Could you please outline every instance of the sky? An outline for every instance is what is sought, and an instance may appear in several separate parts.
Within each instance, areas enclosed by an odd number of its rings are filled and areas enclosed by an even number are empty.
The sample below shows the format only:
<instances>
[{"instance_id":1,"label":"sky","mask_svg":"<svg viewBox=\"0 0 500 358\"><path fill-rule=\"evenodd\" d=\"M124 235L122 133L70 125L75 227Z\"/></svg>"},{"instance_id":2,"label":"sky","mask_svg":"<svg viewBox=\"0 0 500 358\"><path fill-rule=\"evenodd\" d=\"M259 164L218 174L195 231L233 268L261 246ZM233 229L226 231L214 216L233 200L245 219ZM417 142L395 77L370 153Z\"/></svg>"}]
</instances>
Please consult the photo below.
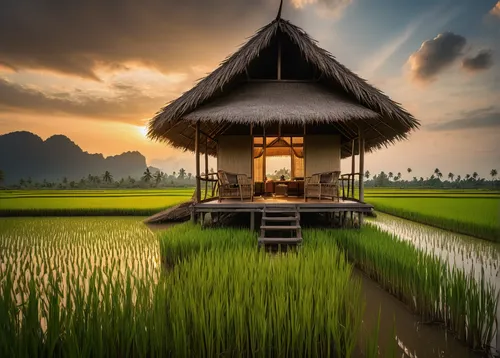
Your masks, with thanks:
<instances>
[{"instance_id":1,"label":"sky","mask_svg":"<svg viewBox=\"0 0 500 358\"><path fill-rule=\"evenodd\" d=\"M171 171L184 167L189 172L194 172L194 156L147 139L144 126L163 106L190 88L242 44L257 30L275 18L280 0L141 0L65 0L0 0L0 134L23 130L30 131L45 139L55 134L65 134L87 152L113 155L136 149L144 154L149 164ZM475 171L487 178L491 169L500 167L500 0L284 0L282 17L301 27L346 66L398 102L419 120L423 126L405 141L365 156L365 168L371 172L401 172L405 179L407 167L413 169L411 176L429 177L437 166L446 177L448 172L463 175ZM350 162L343 160L342 171L350 171Z\"/></svg>"}]
</instances>

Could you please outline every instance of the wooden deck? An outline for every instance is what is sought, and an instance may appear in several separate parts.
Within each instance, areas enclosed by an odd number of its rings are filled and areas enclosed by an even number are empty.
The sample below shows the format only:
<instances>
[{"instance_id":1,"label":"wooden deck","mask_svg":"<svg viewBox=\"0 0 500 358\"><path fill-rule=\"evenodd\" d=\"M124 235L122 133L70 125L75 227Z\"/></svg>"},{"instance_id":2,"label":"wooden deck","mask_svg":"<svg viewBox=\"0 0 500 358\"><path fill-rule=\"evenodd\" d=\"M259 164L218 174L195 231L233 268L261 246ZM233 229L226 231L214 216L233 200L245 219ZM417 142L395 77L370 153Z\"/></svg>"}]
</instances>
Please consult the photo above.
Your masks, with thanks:
<instances>
[{"instance_id":1,"label":"wooden deck","mask_svg":"<svg viewBox=\"0 0 500 358\"><path fill-rule=\"evenodd\" d=\"M369 204L363 203L353 200L346 200L340 199L340 202L324 199L322 200L309 198L304 202L304 198L296 197L255 197L253 201L247 200L242 201L238 199L224 199L220 202L216 199L211 200L195 204L196 212L204 213L207 212L262 212L264 208L277 207L294 207L300 212L366 212L372 212L373 206Z\"/></svg>"}]
</instances>

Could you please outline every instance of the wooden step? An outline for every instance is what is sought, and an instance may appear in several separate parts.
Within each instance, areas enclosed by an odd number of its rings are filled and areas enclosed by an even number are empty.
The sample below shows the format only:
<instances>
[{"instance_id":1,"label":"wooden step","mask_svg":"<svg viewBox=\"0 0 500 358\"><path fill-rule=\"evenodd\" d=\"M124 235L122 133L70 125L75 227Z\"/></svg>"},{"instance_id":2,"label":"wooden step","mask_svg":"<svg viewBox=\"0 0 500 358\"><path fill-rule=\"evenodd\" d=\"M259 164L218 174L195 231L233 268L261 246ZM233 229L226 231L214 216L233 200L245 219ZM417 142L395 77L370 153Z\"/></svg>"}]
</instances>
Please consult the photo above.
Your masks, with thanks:
<instances>
[{"instance_id":1,"label":"wooden step","mask_svg":"<svg viewBox=\"0 0 500 358\"><path fill-rule=\"evenodd\" d=\"M295 213L298 211L295 209L276 209L272 208L274 209L265 209L264 212L266 214L272 213L273 214L284 214Z\"/></svg>"},{"instance_id":2,"label":"wooden step","mask_svg":"<svg viewBox=\"0 0 500 358\"><path fill-rule=\"evenodd\" d=\"M289 226L290 225L276 226L265 225L260 227L262 231L263 230L296 230L301 229L301 226L297 225Z\"/></svg>"},{"instance_id":3,"label":"wooden step","mask_svg":"<svg viewBox=\"0 0 500 358\"><path fill-rule=\"evenodd\" d=\"M274 217L264 216L263 215L262 220L267 221L282 221L286 222L293 221L297 221L298 218L297 217L289 216L278 216Z\"/></svg>"},{"instance_id":4,"label":"wooden step","mask_svg":"<svg viewBox=\"0 0 500 358\"><path fill-rule=\"evenodd\" d=\"M302 242L302 238L272 238L262 237L258 239L258 243L261 244L283 244L298 243Z\"/></svg>"}]
</instances>

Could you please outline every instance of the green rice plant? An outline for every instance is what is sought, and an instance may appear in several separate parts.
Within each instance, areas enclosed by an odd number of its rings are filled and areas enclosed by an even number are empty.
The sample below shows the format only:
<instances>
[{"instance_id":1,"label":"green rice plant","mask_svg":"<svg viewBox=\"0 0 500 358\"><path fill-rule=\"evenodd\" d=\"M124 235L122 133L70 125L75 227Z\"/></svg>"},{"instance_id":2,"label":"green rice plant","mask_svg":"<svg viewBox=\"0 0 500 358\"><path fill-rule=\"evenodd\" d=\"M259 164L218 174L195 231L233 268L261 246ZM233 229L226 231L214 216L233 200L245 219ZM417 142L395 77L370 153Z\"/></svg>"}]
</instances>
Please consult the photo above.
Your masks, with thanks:
<instances>
[{"instance_id":1,"label":"green rice plant","mask_svg":"<svg viewBox=\"0 0 500 358\"><path fill-rule=\"evenodd\" d=\"M351 279L349 264L334 245L325 243L321 246L304 247L298 254L270 256L263 252L257 252L255 234L240 230L221 229L200 231L197 227L186 224L164 233L161 240L162 259L174 265L167 279L171 288L183 284L184 290L172 291L169 301L176 312L171 312L174 346L174 356L202 356L207 350L219 354L254 356L332 356L350 356L356 343L363 307L360 297L360 283ZM201 346L196 342L205 342Z\"/></svg>"},{"instance_id":2,"label":"green rice plant","mask_svg":"<svg viewBox=\"0 0 500 358\"><path fill-rule=\"evenodd\" d=\"M499 295L492 284L485 281L484 276L477 282L473 276L455 268L450 269L447 264L432 254L418 249L409 243L373 227L366 227L359 231L349 230L326 231L318 230L306 233L308 236L327 237L336 241L341 248L345 250L350 260L388 291L404 303L427 322L440 322L455 333L458 338L466 342L471 348L486 350L497 331L497 322L496 317Z\"/></svg>"},{"instance_id":3,"label":"green rice plant","mask_svg":"<svg viewBox=\"0 0 500 358\"><path fill-rule=\"evenodd\" d=\"M313 241L297 253L272 255L256 250L256 236L244 230L203 230L187 223L165 232L159 240L135 218L115 218L111 220L99 218L2 219L0 237L0 356L77 356L81 357L116 356L148 357L153 356L292 356L325 356L350 357L357 343L364 308L360 281L351 277L352 267L344 255L331 240ZM169 257L173 265L167 273L161 274L160 251Z\"/></svg>"},{"instance_id":4,"label":"green rice plant","mask_svg":"<svg viewBox=\"0 0 500 358\"><path fill-rule=\"evenodd\" d=\"M414 221L459 233L493 241L500 242L500 224L498 217L500 206L500 200L491 198L485 199L474 198L470 199L442 198L370 198L366 200L375 207L375 209L386 213Z\"/></svg>"}]
</instances>

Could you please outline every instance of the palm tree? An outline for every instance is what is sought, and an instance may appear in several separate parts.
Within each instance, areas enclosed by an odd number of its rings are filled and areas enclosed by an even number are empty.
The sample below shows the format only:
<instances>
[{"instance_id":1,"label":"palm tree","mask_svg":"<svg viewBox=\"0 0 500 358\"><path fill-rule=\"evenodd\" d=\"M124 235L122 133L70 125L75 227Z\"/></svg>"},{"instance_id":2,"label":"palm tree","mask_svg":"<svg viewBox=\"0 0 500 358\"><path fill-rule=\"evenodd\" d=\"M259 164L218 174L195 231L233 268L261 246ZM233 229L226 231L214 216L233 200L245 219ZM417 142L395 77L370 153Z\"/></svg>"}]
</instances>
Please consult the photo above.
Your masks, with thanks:
<instances>
[{"instance_id":1,"label":"palm tree","mask_svg":"<svg viewBox=\"0 0 500 358\"><path fill-rule=\"evenodd\" d=\"M187 174L188 180L191 180L192 176L192 173L189 173Z\"/></svg>"},{"instance_id":2,"label":"palm tree","mask_svg":"<svg viewBox=\"0 0 500 358\"><path fill-rule=\"evenodd\" d=\"M25 185L25 181L22 177L19 181L19 186L22 187Z\"/></svg>"},{"instance_id":3,"label":"palm tree","mask_svg":"<svg viewBox=\"0 0 500 358\"><path fill-rule=\"evenodd\" d=\"M461 180L461 175L458 175L456 179L457 182L460 182Z\"/></svg>"},{"instance_id":4,"label":"palm tree","mask_svg":"<svg viewBox=\"0 0 500 358\"><path fill-rule=\"evenodd\" d=\"M370 172L367 170L365 173L366 180L367 178L368 180L370 176Z\"/></svg>"},{"instance_id":5,"label":"palm tree","mask_svg":"<svg viewBox=\"0 0 500 358\"><path fill-rule=\"evenodd\" d=\"M411 168L407 168L407 172L410 173L412 172L412 169Z\"/></svg>"},{"instance_id":6,"label":"palm tree","mask_svg":"<svg viewBox=\"0 0 500 358\"><path fill-rule=\"evenodd\" d=\"M453 181L454 175L452 172L449 172L448 175L448 177L451 183Z\"/></svg>"},{"instance_id":7,"label":"palm tree","mask_svg":"<svg viewBox=\"0 0 500 358\"><path fill-rule=\"evenodd\" d=\"M164 176L164 173L160 171L156 171L154 175L154 179L156 183L156 187L160 183Z\"/></svg>"},{"instance_id":8,"label":"palm tree","mask_svg":"<svg viewBox=\"0 0 500 358\"><path fill-rule=\"evenodd\" d=\"M435 174L438 176L438 173L440 173L440 170L437 168L435 168L434 173Z\"/></svg>"},{"instance_id":9,"label":"palm tree","mask_svg":"<svg viewBox=\"0 0 500 358\"><path fill-rule=\"evenodd\" d=\"M442 178L443 174L439 171L440 172L436 173L437 176L439 180Z\"/></svg>"},{"instance_id":10,"label":"palm tree","mask_svg":"<svg viewBox=\"0 0 500 358\"><path fill-rule=\"evenodd\" d=\"M186 175L186 172L184 168L181 168L179 171L179 177L180 179L184 179Z\"/></svg>"},{"instance_id":11,"label":"palm tree","mask_svg":"<svg viewBox=\"0 0 500 358\"><path fill-rule=\"evenodd\" d=\"M391 179L393 178L393 173L391 172L388 173L388 178Z\"/></svg>"},{"instance_id":12,"label":"palm tree","mask_svg":"<svg viewBox=\"0 0 500 358\"><path fill-rule=\"evenodd\" d=\"M146 168L146 171L142 174L144 174L142 178L141 179L145 182L149 183L151 181L152 177L152 175L149 169L150 168Z\"/></svg>"},{"instance_id":13,"label":"palm tree","mask_svg":"<svg viewBox=\"0 0 500 358\"><path fill-rule=\"evenodd\" d=\"M474 180L477 180L478 176L478 173L477 172L473 172L472 176Z\"/></svg>"},{"instance_id":14,"label":"palm tree","mask_svg":"<svg viewBox=\"0 0 500 358\"><path fill-rule=\"evenodd\" d=\"M490 172L491 178L492 176L492 181L494 181L496 177L498 174L498 173L496 169L492 169ZM0 183L2 180L2 174L0 170Z\"/></svg>"},{"instance_id":15,"label":"palm tree","mask_svg":"<svg viewBox=\"0 0 500 358\"><path fill-rule=\"evenodd\" d=\"M103 174L103 178L104 182L109 183L111 183L113 178L113 177L109 171L105 171L104 176Z\"/></svg>"},{"instance_id":16,"label":"palm tree","mask_svg":"<svg viewBox=\"0 0 500 358\"><path fill-rule=\"evenodd\" d=\"M465 178L466 180L470 180L471 176L470 174L466 174Z\"/></svg>"}]
</instances>

